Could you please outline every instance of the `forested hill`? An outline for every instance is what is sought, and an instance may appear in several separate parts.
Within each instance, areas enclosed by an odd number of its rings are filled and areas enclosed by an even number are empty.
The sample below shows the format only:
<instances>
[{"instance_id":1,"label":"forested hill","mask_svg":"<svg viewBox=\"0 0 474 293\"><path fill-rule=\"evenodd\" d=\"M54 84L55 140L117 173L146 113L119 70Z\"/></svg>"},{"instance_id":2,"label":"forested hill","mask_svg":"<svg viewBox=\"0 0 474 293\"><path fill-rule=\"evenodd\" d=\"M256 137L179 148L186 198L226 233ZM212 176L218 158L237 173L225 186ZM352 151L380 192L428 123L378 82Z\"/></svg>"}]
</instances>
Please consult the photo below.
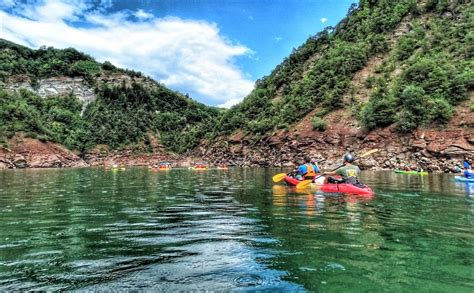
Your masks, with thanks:
<instances>
[{"instance_id":1,"label":"forested hill","mask_svg":"<svg viewBox=\"0 0 474 293\"><path fill-rule=\"evenodd\" d=\"M139 151L152 151L154 146L162 144L168 150L176 152L185 152L193 148L203 138L220 111L194 101L179 93L172 91L137 72L117 68L109 62L99 63L89 56L71 48L61 50L43 47L36 51L5 40L0 40L0 79L3 88L0 92L0 140L3 146L8 147L8 140L17 134L61 144L73 150L84 152L98 145L106 145L112 148L132 147Z\"/></svg>"},{"instance_id":2,"label":"forested hill","mask_svg":"<svg viewBox=\"0 0 474 293\"><path fill-rule=\"evenodd\" d=\"M468 98L468 92L474 85L473 55L474 51L474 6L471 1L430 0L426 1L402 0L397 1L383 0L377 1L361 0L359 4L352 5L347 16L335 27L330 27L310 38L279 65L267 76L258 81L255 89L244 101L227 112L221 119L221 133L231 134L243 130L244 134L260 137L281 129L289 129L304 118L310 119L315 130L324 130L328 124L327 115L335 110L342 109L356 120L356 126L369 130L394 125L399 133L408 133L420 126L441 126L447 124L454 112L454 107Z\"/></svg>"},{"instance_id":3,"label":"forested hill","mask_svg":"<svg viewBox=\"0 0 474 293\"><path fill-rule=\"evenodd\" d=\"M428 159L433 156L446 157L441 168L448 168L455 156L466 155L474 157L474 94L474 5L469 1L362 0L350 8L347 16L335 27L330 27L309 38L267 76L257 81L255 88L241 103L228 110L221 110L200 104L181 94L170 90L137 72L117 68L109 62L99 63L89 56L70 48L62 50L44 47L34 50L0 39L0 97L0 143L7 148L12 138L18 135L59 143L82 154L103 145L111 149L132 148L140 152L153 152L157 147L178 153L193 152L211 161L242 165L282 165L294 163L294 158L304 153L334 159L347 149L381 146L387 149L378 153L379 158L366 167L395 168L409 161L426 164L441 161ZM419 129L436 130L428 134L415 134ZM448 128L450 132L438 132Z\"/></svg>"},{"instance_id":4,"label":"forested hill","mask_svg":"<svg viewBox=\"0 0 474 293\"><path fill-rule=\"evenodd\" d=\"M424 1L404 0L362 0L350 7L347 16L335 27L330 27L309 38L268 75L257 81L255 88L243 101L219 117L216 140L203 142L200 155L213 162L226 161L239 165L254 166L292 166L303 156L308 155L328 164L339 161L343 153L350 151L356 154L374 148L381 149L378 153L358 161L359 166L375 169L414 168L421 167L428 170L448 171L463 157L474 158L474 6L471 1L428 0Z\"/></svg>"}]
</instances>

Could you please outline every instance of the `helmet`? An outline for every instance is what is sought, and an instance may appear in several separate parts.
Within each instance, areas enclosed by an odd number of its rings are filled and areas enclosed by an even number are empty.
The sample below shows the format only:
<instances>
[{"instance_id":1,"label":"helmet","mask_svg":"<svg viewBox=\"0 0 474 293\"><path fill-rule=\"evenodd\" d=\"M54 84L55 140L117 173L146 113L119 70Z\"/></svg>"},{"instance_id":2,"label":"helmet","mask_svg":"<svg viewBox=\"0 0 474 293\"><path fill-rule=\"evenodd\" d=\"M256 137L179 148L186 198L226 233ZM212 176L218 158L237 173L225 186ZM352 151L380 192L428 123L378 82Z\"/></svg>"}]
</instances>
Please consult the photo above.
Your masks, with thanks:
<instances>
[{"instance_id":1,"label":"helmet","mask_svg":"<svg viewBox=\"0 0 474 293\"><path fill-rule=\"evenodd\" d=\"M310 157L309 156L305 156L304 159L305 163L310 163L311 161Z\"/></svg>"},{"instance_id":2,"label":"helmet","mask_svg":"<svg viewBox=\"0 0 474 293\"><path fill-rule=\"evenodd\" d=\"M354 159L352 155L353 154L347 153L346 153L343 158L344 162L352 163L354 160Z\"/></svg>"}]
</instances>

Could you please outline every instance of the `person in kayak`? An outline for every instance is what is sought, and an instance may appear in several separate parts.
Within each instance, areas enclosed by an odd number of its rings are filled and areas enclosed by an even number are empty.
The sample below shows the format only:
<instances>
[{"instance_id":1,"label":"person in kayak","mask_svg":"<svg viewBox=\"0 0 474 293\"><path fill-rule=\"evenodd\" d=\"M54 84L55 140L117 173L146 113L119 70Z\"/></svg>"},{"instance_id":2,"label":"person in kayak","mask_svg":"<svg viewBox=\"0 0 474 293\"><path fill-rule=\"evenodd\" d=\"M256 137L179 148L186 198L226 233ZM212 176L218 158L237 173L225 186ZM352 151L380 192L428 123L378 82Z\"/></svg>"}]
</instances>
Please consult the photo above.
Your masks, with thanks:
<instances>
[{"instance_id":1,"label":"person in kayak","mask_svg":"<svg viewBox=\"0 0 474 293\"><path fill-rule=\"evenodd\" d=\"M340 168L333 172L326 172L322 175L329 175L328 179L328 183L342 183L357 184L359 183L358 178L360 174L360 170L359 167L353 164L354 159L351 153L346 153L343 158L343 162L344 166ZM341 179L337 179L332 176L337 175L341 176Z\"/></svg>"},{"instance_id":2,"label":"person in kayak","mask_svg":"<svg viewBox=\"0 0 474 293\"><path fill-rule=\"evenodd\" d=\"M465 164L464 167L464 171L463 173L466 178L470 179L474 178L474 174L471 168L470 164Z\"/></svg>"},{"instance_id":3,"label":"person in kayak","mask_svg":"<svg viewBox=\"0 0 474 293\"><path fill-rule=\"evenodd\" d=\"M296 179L297 178L300 178L304 180L310 180L316 177L317 175L320 171L317 165L313 163L309 156L305 156L304 159L304 163L298 167L296 171L297 175Z\"/></svg>"},{"instance_id":4,"label":"person in kayak","mask_svg":"<svg viewBox=\"0 0 474 293\"><path fill-rule=\"evenodd\" d=\"M455 165L452 170L453 173L460 173L462 172L462 168L458 165Z\"/></svg>"},{"instance_id":5,"label":"person in kayak","mask_svg":"<svg viewBox=\"0 0 474 293\"><path fill-rule=\"evenodd\" d=\"M470 169L471 167L471 165L467 157L466 157L463 162L463 165L464 169Z\"/></svg>"}]
</instances>

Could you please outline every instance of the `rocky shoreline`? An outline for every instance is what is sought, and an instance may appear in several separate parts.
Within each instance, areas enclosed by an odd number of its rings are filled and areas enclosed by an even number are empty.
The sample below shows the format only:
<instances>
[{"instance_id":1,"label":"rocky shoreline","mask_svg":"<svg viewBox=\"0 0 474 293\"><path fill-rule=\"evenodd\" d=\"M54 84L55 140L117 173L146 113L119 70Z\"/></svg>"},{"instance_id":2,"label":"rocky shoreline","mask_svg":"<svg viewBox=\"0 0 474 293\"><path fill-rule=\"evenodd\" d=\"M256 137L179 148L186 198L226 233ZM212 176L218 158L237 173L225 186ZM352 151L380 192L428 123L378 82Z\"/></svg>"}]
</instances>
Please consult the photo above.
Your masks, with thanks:
<instances>
[{"instance_id":1,"label":"rocky shoreline","mask_svg":"<svg viewBox=\"0 0 474 293\"><path fill-rule=\"evenodd\" d=\"M126 166L147 166L162 161L166 161L170 162L175 166L180 166L185 167L190 166L200 159L187 156L181 156L167 153L158 148L151 153L138 153L132 150L127 149L110 151L105 151L96 149L86 154L82 157L62 146L49 142L45 142L35 139L16 136L9 141L9 148L0 147L0 169L42 168L63 168L86 167L95 167L100 166L105 167L109 167L115 164Z\"/></svg>"},{"instance_id":2,"label":"rocky shoreline","mask_svg":"<svg viewBox=\"0 0 474 293\"><path fill-rule=\"evenodd\" d=\"M359 154L377 147L378 152L366 158L361 159L357 162L362 169L371 170L389 170L406 167L420 167L431 172L448 172L466 156L474 162L474 129L420 130L413 134L393 139L393 129L389 128L362 135L352 131L345 133L338 131L338 135L327 135L323 137L321 132L308 135L301 135L296 139L286 134L271 136L254 144L249 137L238 134L225 138L220 138L212 143L204 142L194 154L184 156L166 153L162 150L156 150L151 153L137 153L131 150L118 150L107 152L95 150L81 157L77 154L59 145L30 138L22 138L16 137L10 141L10 149L0 148L0 169L39 168L103 167L109 167L115 164L126 166L147 166L162 161L167 161L178 167L188 167L197 162L204 162L212 166L222 163L226 163L231 166L252 167L293 167L305 154L316 158L322 168L329 169L340 163L341 157L347 150Z\"/></svg>"},{"instance_id":3,"label":"rocky shoreline","mask_svg":"<svg viewBox=\"0 0 474 293\"><path fill-rule=\"evenodd\" d=\"M314 131L309 123L309 117L288 131L282 130L269 136L255 140L255 137L240 132L228 137L221 137L211 142L207 141L202 143L196 154L212 164L226 162L231 165L244 166L278 167L293 166L306 155L316 158L321 166L325 169L332 168L339 164L344 153L349 151L357 155L372 149L379 149L379 152L358 161L358 165L363 169L378 170L390 170L407 167L414 168L420 167L431 172L449 172L466 157L474 162L474 115L467 109L461 109L455 119L445 128L439 128L419 129L411 134L401 135L396 132L393 126L368 132L358 127L356 122L343 111L337 111L331 114L326 118L329 126L324 132Z\"/></svg>"},{"instance_id":4,"label":"rocky shoreline","mask_svg":"<svg viewBox=\"0 0 474 293\"><path fill-rule=\"evenodd\" d=\"M198 162L203 162L212 166L225 163L230 166L253 167L293 167L306 155L316 158L323 169L330 169L339 164L344 153L350 151L357 155L372 149L380 149L377 153L357 161L360 168L368 170L390 170L407 167L414 168L420 167L431 172L449 172L466 157L474 162L474 116L467 106L457 108L457 113L445 128L435 128L419 129L412 134L400 135L393 126L368 132L360 128L348 112L341 110L332 113L325 117L328 127L322 132L313 130L310 123L311 113L297 125L287 130L281 130L263 137L257 137L240 132L235 133L231 136L219 137L211 141L204 141L191 153L184 155L171 154L165 151L158 141L152 142L153 152L146 153L131 149L110 150L105 146L99 146L84 155L80 156L64 147L50 142L45 142L19 134L8 141L8 148L0 147L0 169L29 168L56 168L98 166L108 167L114 164L125 165L146 166L162 161L167 161L178 167L188 167Z\"/></svg>"}]
</instances>

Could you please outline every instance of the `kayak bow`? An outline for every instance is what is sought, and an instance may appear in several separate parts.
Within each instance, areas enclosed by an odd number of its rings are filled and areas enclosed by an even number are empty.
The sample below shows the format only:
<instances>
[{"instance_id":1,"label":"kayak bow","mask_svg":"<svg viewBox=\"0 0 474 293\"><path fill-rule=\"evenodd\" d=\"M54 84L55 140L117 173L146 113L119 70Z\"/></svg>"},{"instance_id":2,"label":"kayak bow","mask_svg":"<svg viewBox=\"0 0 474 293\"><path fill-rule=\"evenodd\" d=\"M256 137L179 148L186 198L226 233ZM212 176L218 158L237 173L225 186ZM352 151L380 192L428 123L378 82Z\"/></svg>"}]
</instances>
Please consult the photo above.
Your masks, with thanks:
<instances>
[{"instance_id":1,"label":"kayak bow","mask_svg":"<svg viewBox=\"0 0 474 293\"><path fill-rule=\"evenodd\" d=\"M399 170L397 169L393 171L398 174L411 174L422 175L426 175L429 173L425 171L420 172L418 171L411 171Z\"/></svg>"},{"instance_id":2,"label":"kayak bow","mask_svg":"<svg viewBox=\"0 0 474 293\"><path fill-rule=\"evenodd\" d=\"M455 181L464 182L474 182L474 178L467 178L463 176L455 176Z\"/></svg>"}]
</instances>

